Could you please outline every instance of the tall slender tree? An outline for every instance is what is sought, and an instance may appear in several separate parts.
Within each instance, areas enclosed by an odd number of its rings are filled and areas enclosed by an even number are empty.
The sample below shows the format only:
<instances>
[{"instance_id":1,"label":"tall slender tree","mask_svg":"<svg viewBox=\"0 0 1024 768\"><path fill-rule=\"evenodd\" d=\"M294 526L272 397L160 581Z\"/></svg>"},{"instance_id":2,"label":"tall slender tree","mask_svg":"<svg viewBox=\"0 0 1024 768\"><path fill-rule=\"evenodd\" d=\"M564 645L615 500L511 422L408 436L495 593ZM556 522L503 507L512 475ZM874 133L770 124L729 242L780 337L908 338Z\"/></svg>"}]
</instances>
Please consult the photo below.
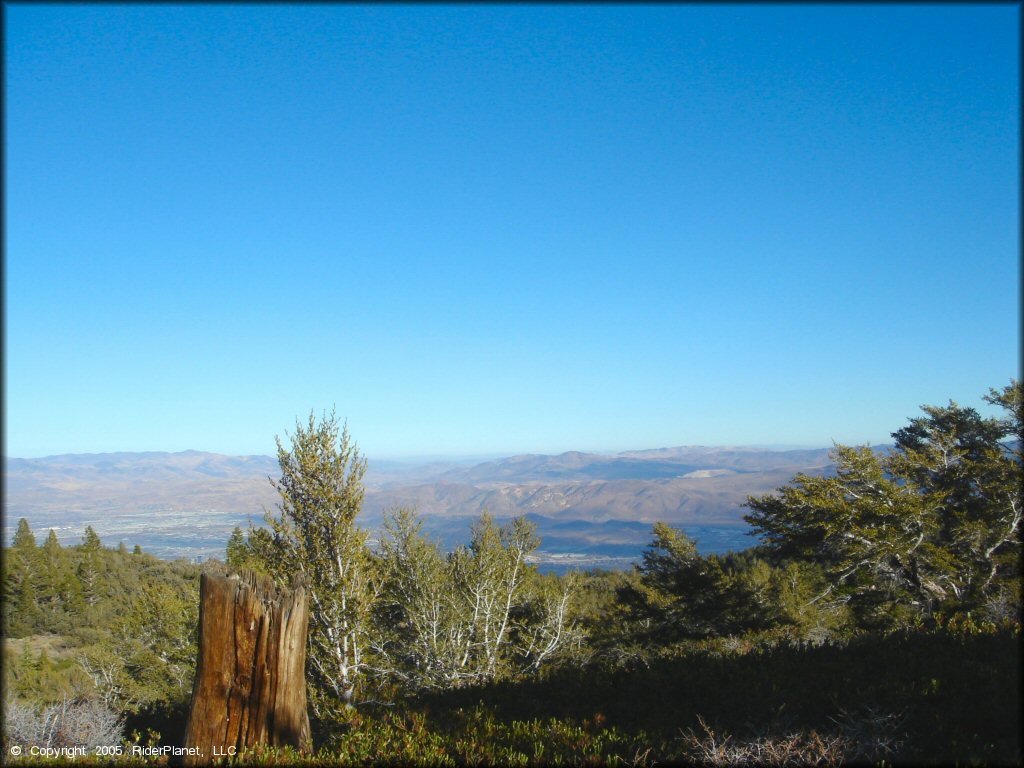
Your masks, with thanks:
<instances>
[{"instance_id":1,"label":"tall slender tree","mask_svg":"<svg viewBox=\"0 0 1024 768\"><path fill-rule=\"evenodd\" d=\"M294 434L287 435L288 444L277 438L277 453L281 476L271 480L280 497L277 516L265 515L272 537L260 537L253 549L271 575L282 584L288 584L295 573L304 574L310 598L310 619L308 669L314 684L310 692L310 703L317 717L326 717L354 703L357 686L366 667L367 631L371 607L377 591L366 543L367 532L356 523L365 493L363 482L367 462L333 411L317 420L312 411L305 425L297 420Z\"/></svg>"},{"instance_id":2,"label":"tall slender tree","mask_svg":"<svg viewBox=\"0 0 1024 768\"><path fill-rule=\"evenodd\" d=\"M83 542L80 549L80 559L77 571L78 576L86 603L91 606L95 605L100 597L99 591L101 578L104 572L103 549L100 538L91 526L87 526L83 536Z\"/></svg>"},{"instance_id":3,"label":"tall slender tree","mask_svg":"<svg viewBox=\"0 0 1024 768\"><path fill-rule=\"evenodd\" d=\"M38 594L41 578L41 554L36 545L35 537L26 519L20 518L15 534L13 544L4 563L4 592L13 605L3 612L5 632L17 636L31 634L36 628L39 613Z\"/></svg>"}]
</instances>

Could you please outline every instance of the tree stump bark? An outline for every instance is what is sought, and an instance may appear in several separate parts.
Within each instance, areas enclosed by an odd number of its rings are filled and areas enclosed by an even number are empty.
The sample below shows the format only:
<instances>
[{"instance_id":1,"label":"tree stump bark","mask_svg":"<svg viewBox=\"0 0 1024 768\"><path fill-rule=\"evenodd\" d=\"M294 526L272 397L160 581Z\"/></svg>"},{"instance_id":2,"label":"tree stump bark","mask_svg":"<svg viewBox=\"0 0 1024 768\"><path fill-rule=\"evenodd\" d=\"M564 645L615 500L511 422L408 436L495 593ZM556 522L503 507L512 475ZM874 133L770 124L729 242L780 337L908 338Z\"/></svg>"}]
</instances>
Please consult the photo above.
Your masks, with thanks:
<instances>
[{"instance_id":1,"label":"tree stump bark","mask_svg":"<svg viewBox=\"0 0 1024 768\"><path fill-rule=\"evenodd\" d=\"M290 745L307 752L311 744L306 698L305 661L308 614L307 596L302 584L293 584L292 590L280 589L267 577L245 570L225 576L202 574L200 587L199 652L184 746L199 753L185 755L184 765L205 765L222 756L227 756L256 745Z\"/></svg>"}]
</instances>

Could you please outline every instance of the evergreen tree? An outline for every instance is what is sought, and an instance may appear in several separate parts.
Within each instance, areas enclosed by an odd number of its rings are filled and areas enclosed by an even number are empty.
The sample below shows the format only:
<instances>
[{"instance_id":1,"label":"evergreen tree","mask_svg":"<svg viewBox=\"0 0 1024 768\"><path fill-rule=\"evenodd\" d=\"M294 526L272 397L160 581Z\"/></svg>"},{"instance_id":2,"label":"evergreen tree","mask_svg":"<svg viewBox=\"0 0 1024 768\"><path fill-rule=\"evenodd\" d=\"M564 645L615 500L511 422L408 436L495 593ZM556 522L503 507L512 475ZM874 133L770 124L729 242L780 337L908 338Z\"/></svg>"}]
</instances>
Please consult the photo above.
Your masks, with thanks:
<instances>
[{"instance_id":1,"label":"evergreen tree","mask_svg":"<svg viewBox=\"0 0 1024 768\"><path fill-rule=\"evenodd\" d=\"M951 401L947 407L922 406L925 416L911 419L910 424L894 433L896 450L888 463L894 475L912 478L923 492L940 500L939 523L936 541L957 560L957 576L949 580L948 589L957 598L973 605L980 604L994 587L1000 575L1012 578L1017 574L1021 540L1020 534L1022 466L1021 436L1022 384L1015 381L1001 391L991 390L985 400L1004 409L1003 418L982 418L974 409L962 407ZM1007 438L1016 438L1016 442L1006 443Z\"/></svg>"},{"instance_id":2,"label":"evergreen tree","mask_svg":"<svg viewBox=\"0 0 1024 768\"><path fill-rule=\"evenodd\" d=\"M9 554L4 563L4 593L13 603L12 609L4 611L5 631L12 636L19 637L35 633L40 629L39 592L42 578L41 567L41 554L36 545L35 537L26 519L22 518L19 522Z\"/></svg>"},{"instance_id":3,"label":"evergreen tree","mask_svg":"<svg viewBox=\"0 0 1024 768\"><path fill-rule=\"evenodd\" d=\"M281 478L272 482L280 497L279 516L266 515L273 536L261 537L254 530L250 538L266 570L281 583L288 583L296 574L303 577L311 597L308 665L314 683L309 700L317 716L326 716L353 703L355 688L367 666L367 634L370 611L377 588L371 573L371 563L366 544L366 532L355 522L365 494L363 480L367 463L333 412L317 421L312 412L305 426L298 421L288 447L277 437L277 451Z\"/></svg>"},{"instance_id":4,"label":"evergreen tree","mask_svg":"<svg viewBox=\"0 0 1024 768\"><path fill-rule=\"evenodd\" d=\"M67 554L60 545L54 529L50 529L41 554L41 576L38 597L41 608L45 616L44 621L47 631L60 633L64 628L66 614L80 596L80 588L71 570Z\"/></svg>"},{"instance_id":5,"label":"evergreen tree","mask_svg":"<svg viewBox=\"0 0 1024 768\"><path fill-rule=\"evenodd\" d=\"M246 559L247 548L244 534L240 526L236 526L233 530L226 545L226 561L228 565L234 568L244 567L244 563Z\"/></svg>"},{"instance_id":6,"label":"evergreen tree","mask_svg":"<svg viewBox=\"0 0 1024 768\"><path fill-rule=\"evenodd\" d=\"M640 577L638 582L629 582L620 588L619 599L627 608L629 618L637 627L642 638L660 643L691 637L702 637L723 632L722 616L725 576L718 561L701 557L694 542L681 530L659 522L654 525L652 543L644 552L637 570Z\"/></svg>"},{"instance_id":7,"label":"evergreen tree","mask_svg":"<svg viewBox=\"0 0 1024 768\"><path fill-rule=\"evenodd\" d=\"M698 639L780 629L791 637L802 639L827 635L843 627L847 619L844 611L831 604L816 605L814 598L823 586L823 578L817 565L792 562L770 563L755 550L717 555L700 556L692 540L682 531L659 522L654 527L654 538L631 578L623 580L617 590L617 601L623 612L622 621L633 639L657 646L688 639Z\"/></svg>"},{"instance_id":8,"label":"evergreen tree","mask_svg":"<svg viewBox=\"0 0 1024 768\"><path fill-rule=\"evenodd\" d=\"M35 537L29 526L28 521L24 518L20 518L18 525L13 541L14 552L34 551L36 547L36 542Z\"/></svg>"},{"instance_id":9,"label":"evergreen tree","mask_svg":"<svg viewBox=\"0 0 1024 768\"><path fill-rule=\"evenodd\" d=\"M752 512L744 517L762 536L771 554L817 562L824 567L831 583L821 598L849 602L864 623L901 624L945 606L969 608L992 600L995 593L1009 588L999 575L1015 576L1020 551L1021 481L1020 443L1006 443L1004 439L1021 433L1021 384L1013 381L1008 387L985 398L1009 412L1003 419L983 419L973 410L952 404L944 408L924 406L925 414L894 434L897 446L890 456L881 456L867 447L836 446L832 454L837 468L835 477L798 476L778 493L747 500Z\"/></svg>"},{"instance_id":10,"label":"evergreen tree","mask_svg":"<svg viewBox=\"0 0 1024 768\"><path fill-rule=\"evenodd\" d=\"M89 606L95 605L100 597L100 582L104 571L103 548L99 537L91 526L87 526L83 538L83 542L80 548L80 558L77 573L81 586L84 599Z\"/></svg>"},{"instance_id":11,"label":"evergreen tree","mask_svg":"<svg viewBox=\"0 0 1024 768\"><path fill-rule=\"evenodd\" d=\"M43 546L44 558L49 565L63 558L63 550L56 535L55 529L50 527L47 538Z\"/></svg>"},{"instance_id":12,"label":"evergreen tree","mask_svg":"<svg viewBox=\"0 0 1024 768\"><path fill-rule=\"evenodd\" d=\"M5 620L8 624L7 633L13 637L21 637L36 633L39 629L39 608L36 602L36 592L30 581L26 578L21 578L16 588L12 590L14 598L13 609L4 611L5 615Z\"/></svg>"},{"instance_id":13,"label":"evergreen tree","mask_svg":"<svg viewBox=\"0 0 1024 768\"><path fill-rule=\"evenodd\" d=\"M226 564L233 569L248 569L266 573L266 563L273 560L273 536L264 528L257 528L250 523L249 534L247 538L239 526L235 527L226 545Z\"/></svg>"}]
</instances>

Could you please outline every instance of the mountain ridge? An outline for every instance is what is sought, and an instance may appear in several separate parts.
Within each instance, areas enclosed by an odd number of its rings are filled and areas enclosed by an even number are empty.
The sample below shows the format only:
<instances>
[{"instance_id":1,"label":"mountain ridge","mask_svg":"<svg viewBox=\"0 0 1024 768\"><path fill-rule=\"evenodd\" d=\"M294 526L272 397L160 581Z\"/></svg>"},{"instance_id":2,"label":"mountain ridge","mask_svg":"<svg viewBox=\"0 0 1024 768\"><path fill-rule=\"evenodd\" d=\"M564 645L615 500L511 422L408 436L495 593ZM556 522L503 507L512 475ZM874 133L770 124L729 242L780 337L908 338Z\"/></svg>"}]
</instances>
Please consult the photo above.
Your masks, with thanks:
<instances>
[{"instance_id":1,"label":"mountain ridge","mask_svg":"<svg viewBox=\"0 0 1024 768\"><path fill-rule=\"evenodd\" d=\"M393 495L400 489L436 487L447 490L439 496L451 496L462 485L489 492L495 500L501 497L531 499L534 506L537 486L555 486L563 496L571 489L576 496L606 485L620 493L673 487L680 491L720 484L724 486L751 485L735 479L737 475L770 475L773 483L778 473L828 469L828 448L775 451L741 447L680 446L676 447L606 454L570 451L559 454L523 454L472 464L453 462L406 463L394 460L368 461L367 494ZM178 494L184 502L195 497L219 497L226 502L232 494L239 495L235 507L252 507L255 499L274 500L273 489L268 479L278 476L277 458L259 454L237 456L194 450L175 452L117 452L55 455L36 458L4 457L5 511L48 503L96 505L98 494L128 504L146 497L154 504ZM651 483L648 489L627 481ZM509 491L508 487L523 488L520 492Z\"/></svg>"},{"instance_id":2,"label":"mountain ridge","mask_svg":"<svg viewBox=\"0 0 1024 768\"><path fill-rule=\"evenodd\" d=\"M642 547L642 531L658 520L682 527L744 532L743 505L748 496L770 493L800 472L815 474L830 471L829 449L772 450L738 447L679 446L609 454L570 451L559 454L524 454L476 463L438 460L420 463L369 459L361 523L372 530L379 529L385 511L401 506L415 507L424 518L426 529L442 532L448 541L468 530L468 520L486 510L499 519L525 514L537 520L546 543L570 551L575 540L582 549ZM221 552L232 527L261 521L265 510L275 511L278 497L270 479L279 476L276 457L257 454L238 456L192 450L177 452L123 452L57 455L32 459L4 458L5 535L9 539L18 518L26 516L35 531L53 526L62 540L73 542L89 524L105 539L156 542L168 553Z\"/></svg>"}]
</instances>

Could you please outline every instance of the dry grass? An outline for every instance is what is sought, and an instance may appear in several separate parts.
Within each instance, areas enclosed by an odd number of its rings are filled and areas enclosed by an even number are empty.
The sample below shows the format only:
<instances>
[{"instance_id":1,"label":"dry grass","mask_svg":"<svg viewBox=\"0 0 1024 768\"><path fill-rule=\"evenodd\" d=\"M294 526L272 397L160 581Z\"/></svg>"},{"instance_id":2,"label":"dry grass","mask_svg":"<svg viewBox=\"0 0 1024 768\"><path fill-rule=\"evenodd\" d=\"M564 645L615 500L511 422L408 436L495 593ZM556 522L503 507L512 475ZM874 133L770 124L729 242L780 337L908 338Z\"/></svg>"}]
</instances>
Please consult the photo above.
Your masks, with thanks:
<instances>
[{"instance_id":1,"label":"dry grass","mask_svg":"<svg viewBox=\"0 0 1024 768\"><path fill-rule=\"evenodd\" d=\"M54 705L36 708L9 698L4 702L3 725L5 748L17 745L25 748L34 747L46 748L73 747L77 746L91 749L95 747L118 744L122 738L123 719L101 702L94 700L64 700Z\"/></svg>"},{"instance_id":2,"label":"dry grass","mask_svg":"<svg viewBox=\"0 0 1024 768\"><path fill-rule=\"evenodd\" d=\"M683 750L697 764L713 766L761 765L768 766L835 766L853 763L874 763L894 756L902 743L897 735L903 719L896 715L883 715L872 711L856 714L844 713L834 720L837 730L821 734L814 730L805 732L783 729L781 733L762 733L746 739L740 739L726 733L718 734L700 717L701 735L690 729L682 734Z\"/></svg>"},{"instance_id":3,"label":"dry grass","mask_svg":"<svg viewBox=\"0 0 1024 768\"><path fill-rule=\"evenodd\" d=\"M3 638L3 647L5 654L11 652L21 655L27 648L31 653L33 657L37 657L44 649L51 661L57 661L67 658L75 653L76 649L69 646L64 636L55 634L41 634L20 638Z\"/></svg>"}]
</instances>

